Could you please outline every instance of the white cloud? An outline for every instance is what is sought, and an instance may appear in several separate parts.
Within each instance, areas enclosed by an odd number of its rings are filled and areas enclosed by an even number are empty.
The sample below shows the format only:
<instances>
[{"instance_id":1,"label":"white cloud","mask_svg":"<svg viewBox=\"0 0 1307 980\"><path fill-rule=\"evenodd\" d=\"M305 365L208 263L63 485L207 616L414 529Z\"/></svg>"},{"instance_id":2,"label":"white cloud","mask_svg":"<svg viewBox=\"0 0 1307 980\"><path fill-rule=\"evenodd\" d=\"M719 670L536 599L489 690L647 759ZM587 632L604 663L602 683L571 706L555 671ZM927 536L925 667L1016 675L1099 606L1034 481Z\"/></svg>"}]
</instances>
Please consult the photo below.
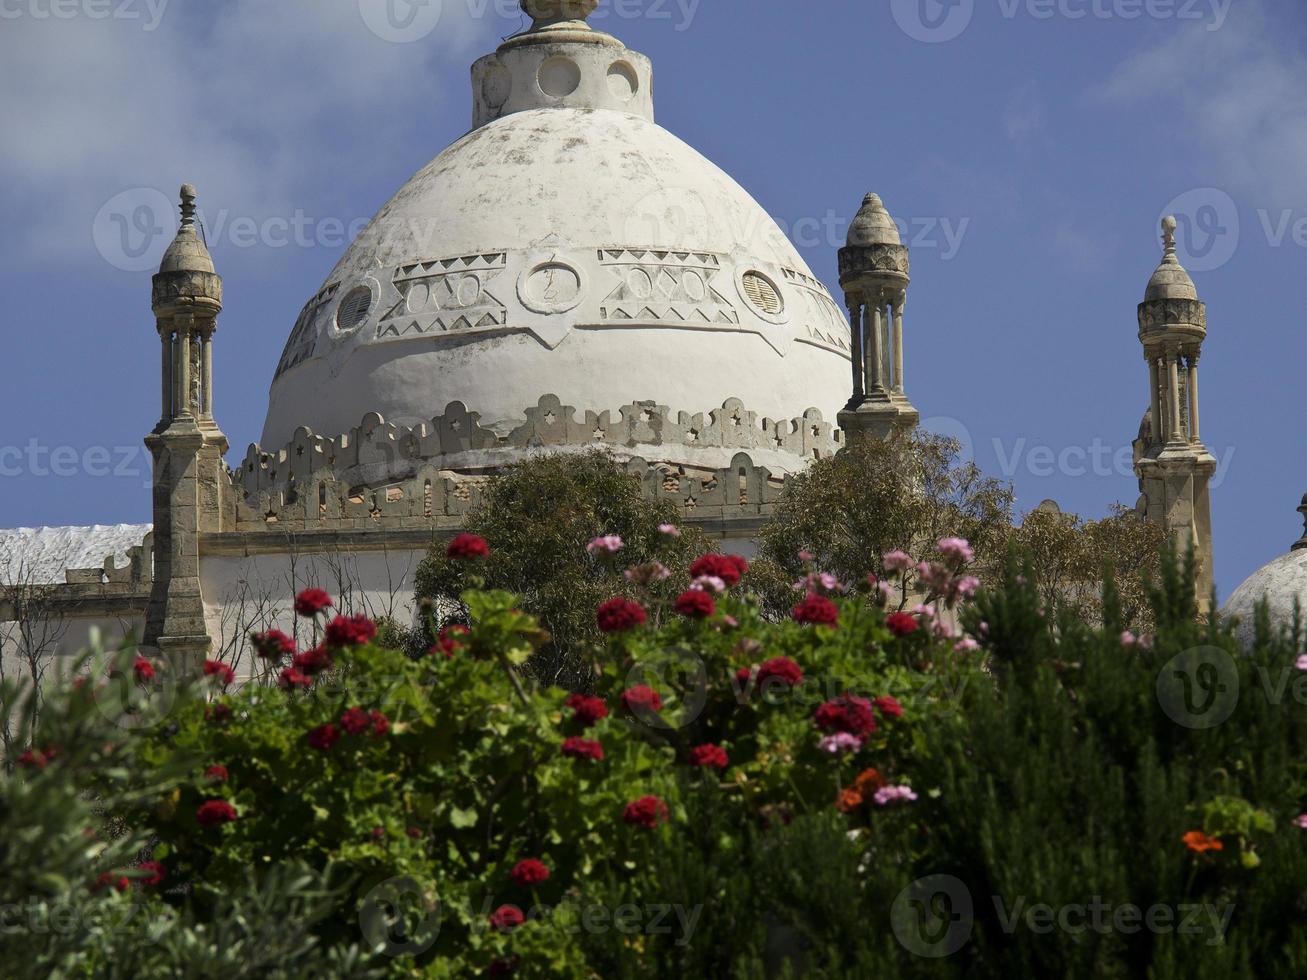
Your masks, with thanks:
<instances>
[{"instance_id":1,"label":"white cloud","mask_svg":"<svg viewBox=\"0 0 1307 980\"><path fill-rule=\"evenodd\" d=\"M35 261L67 250L71 235L88 246L92 221L103 203L126 188L153 187L173 197L182 179L197 183L204 203L248 216L291 215L294 209L346 198L335 188L368 178L395 139L434 128L444 95L471 103L465 91L441 93L434 62L443 55L463 64L502 23L491 17L475 18L469 3L445 3L437 28L416 43L385 42L367 27L358 0L227 0L220 4L164 2L157 29L149 30L148 0L82 0L81 8L140 8L141 19L33 16L56 0L4 0L5 18L0 23L0 131L6 147L0 157L0 200L10 218L6 247ZM396 0L362 0L377 6Z\"/></svg>"}]
</instances>

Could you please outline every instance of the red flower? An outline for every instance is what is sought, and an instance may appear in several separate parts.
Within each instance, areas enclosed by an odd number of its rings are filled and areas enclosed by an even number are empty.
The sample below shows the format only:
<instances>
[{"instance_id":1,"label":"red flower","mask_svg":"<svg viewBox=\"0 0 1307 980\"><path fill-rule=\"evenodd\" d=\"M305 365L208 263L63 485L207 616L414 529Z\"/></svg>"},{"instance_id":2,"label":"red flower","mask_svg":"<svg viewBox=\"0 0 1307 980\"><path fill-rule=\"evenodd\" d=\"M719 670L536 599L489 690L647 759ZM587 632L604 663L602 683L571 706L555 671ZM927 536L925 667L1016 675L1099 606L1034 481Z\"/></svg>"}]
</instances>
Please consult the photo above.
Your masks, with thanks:
<instances>
[{"instance_id":1,"label":"red flower","mask_svg":"<svg viewBox=\"0 0 1307 980\"><path fill-rule=\"evenodd\" d=\"M689 618L702 619L712 616L716 610L715 602L711 595L704 591L692 589L683 593L675 600L674 607L675 612Z\"/></svg>"},{"instance_id":2,"label":"red flower","mask_svg":"<svg viewBox=\"0 0 1307 980\"><path fill-rule=\"evenodd\" d=\"M722 747L710 743L695 747L690 751L689 758L690 765L696 767L709 767L724 770L729 766L729 759L727 753Z\"/></svg>"},{"instance_id":3,"label":"red flower","mask_svg":"<svg viewBox=\"0 0 1307 980\"><path fill-rule=\"evenodd\" d=\"M377 710L372 710L369 715L372 729L372 737L381 737L387 734L390 729L390 723L388 718L381 712Z\"/></svg>"},{"instance_id":4,"label":"red flower","mask_svg":"<svg viewBox=\"0 0 1307 980\"><path fill-rule=\"evenodd\" d=\"M892 612L886 619L886 625L895 636L904 637L916 631L920 625L915 617L907 612Z\"/></svg>"},{"instance_id":5,"label":"red flower","mask_svg":"<svg viewBox=\"0 0 1307 980\"><path fill-rule=\"evenodd\" d=\"M1182 835L1182 840L1188 849L1200 854L1210 850L1215 851L1223 850L1223 844L1218 838L1209 836L1200 830L1192 830Z\"/></svg>"},{"instance_id":6,"label":"red flower","mask_svg":"<svg viewBox=\"0 0 1307 980\"><path fill-rule=\"evenodd\" d=\"M631 713L638 713L642 711L656 712L662 709L662 701L660 695L647 685L637 685L624 692L621 696L621 702L624 709Z\"/></svg>"},{"instance_id":7,"label":"red flower","mask_svg":"<svg viewBox=\"0 0 1307 980\"><path fill-rule=\"evenodd\" d=\"M838 607L829 599L815 593L809 593L806 598L792 609L792 618L799 624L837 626L839 612Z\"/></svg>"},{"instance_id":8,"label":"red flower","mask_svg":"<svg viewBox=\"0 0 1307 980\"><path fill-rule=\"evenodd\" d=\"M800 686L805 678L799 665L787 657L777 657L764 662L758 669L758 683L761 684L769 678L775 678L790 687Z\"/></svg>"},{"instance_id":9,"label":"red flower","mask_svg":"<svg viewBox=\"0 0 1307 980\"><path fill-rule=\"evenodd\" d=\"M517 863L511 871L511 876L514 882L521 887L526 888L542 883L550 878L550 872L547 866L539 860L532 858L528 858Z\"/></svg>"},{"instance_id":10,"label":"red flower","mask_svg":"<svg viewBox=\"0 0 1307 980\"><path fill-rule=\"evenodd\" d=\"M293 639L279 630L271 630L264 633L251 635L251 642L259 657L270 660L278 661L287 656L294 656L296 649Z\"/></svg>"},{"instance_id":11,"label":"red flower","mask_svg":"<svg viewBox=\"0 0 1307 980\"><path fill-rule=\"evenodd\" d=\"M367 712L360 708L355 707L346 710L341 716L340 725L349 735L360 735L367 731L371 726L371 719Z\"/></svg>"},{"instance_id":12,"label":"red flower","mask_svg":"<svg viewBox=\"0 0 1307 980\"><path fill-rule=\"evenodd\" d=\"M134 661L133 667L136 679L140 683L146 683L154 679L156 675L156 670L150 661L144 657L138 655Z\"/></svg>"},{"instance_id":13,"label":"red flower","mask_svg":"<svg viewBox=\"0 0 1307 980\"><path fill-rule=\"evenodd\" d=\"M40 750L28 749L21 753L17 759L18 765L24 768L44 769L57 755L57 750L52 749L46 750Z\"/></svg>"},{"instance_id":14,"label":"red flower","mask_svg":"<svg viewBox=\"0 0 1307 980\"><path fill-rule=\"evenodd\" d=\"M420 839L423 834L422 830L416 826L408 826L406 832L408 837L412 839Z\"/></svg>"},{"instance_id":15,"label":"red flower","mask_svg":"<svg viewBox=\"0 0 1307 980\"><path fill-rule=\"evenodd\" d=\"M503 905L490 915L490 923L492 927L501 932L508 933L519 927L525 922L525 918L520 909L511 905Z\"/></svg>"},{"instance_id":16,"label":"red flower","mask_svg":"<svg viewBox=\"0 0 1307 980\"><path fill-rule=\"evenodd\" d=\"M282 670L278 679L278 684L282 689L291 690L296 688L307 689L313 685L313 679L294 666Z\"/></svg>"},{"instance_id":17,"label":"red flower","mask_svg":"<svg viewBox=\"0 0 1307 980\"><path fill-rule=\"evenodd\" d=\"M625 823L647 829L654 829L660 821L666 821L668 817L668 807L658 796L648 795L627 804L624 809L623 818Z\"/></svg>"},{"instance_id":18,"label":"red flower","mask_svg":"<svg viewBox=\"0 0 1307 980\"><path fill-rule=\"evenodd\" d=\"M470 635L469 629L465 626L456 624L446 627L440 632L437 643L430 649L429 653L433 654L438 651L442 652L447 659L451 658L458 652L465 648L466 644L458 638Z\"/></svg>"},{"instance_id":19,"label":"red flower","mask_svg":"<svg viewBox=\"0 0 1307 980\"><path fill-rule=\"evenodd\" d=\"M131 880L124 876L117 876L110 872L106 872L99 875L95 883L92 887L92 891L99 891L107 887L113 887L116 892L123 893L130 889Z\"/></svg>"},{"instance_id":20,"label":"red flower","mask_svg":"<svg viewBox=\"0 0 1307 980\"><path fill-rule=\"evenodd\" d=\"M875 731L876 725L870 702L866 699L846 694L820 705L815 712L814 721L821 730L828 732L845 732L854 736L863 737Z\"/></svg>"},{"instance_id":21,"label":"red flower","mask_svg":"<svg viewBox=\"0 0 1307 980\"><path fill-rule=\"evenodd\" d=\"M885 695L875 698L874 704L883 716L898 718L902 717L903 713L903 709L899 702L892 696Z\"/></svg>"},{"instance_id":22,"label":"red flower","mask_svg":"<svg viewBox=\"0 0 1307 980\"><path fill-rule=\"evenodd\" d=\"M701 556L691 564L689 572L692 579L708 576L719 578L728 586L736 586L748 569L748 563L739 555L724 555L712 553Z\"/></svg>"},{"instance_id":23,"label":"red flower","mask_svg":"<svg viewBox=\"0 0 1307 980\"><path fill-rule=\"evenodd\" d=\"M201 804L198 808L196 814L197 822L203 827L210 828L229 822L235 821L238 815L236 810L227 800L217 799L211 799Z\"/></svg>"},{"instance_id":24,"label":"red flower","mask_svg":"<svg viewBox=\"0 0 1307 980\"><path fill-rule=\"evenodd\" d=\"M577 737L569 737L562 742L561 753L564 757L581 760L602 761L605 756L600 742Z\"/></svg>"},{"instance_id":25,"label":"red flower","mask_svg":"<svg viewBox=\"0 0 1307 980\"><path fill-rule=\"evenodd\" d=\"M297 596L294 604L295 612L300 616L306 618L312 618L334 606L333 602L327 593L323 589L311 588L303 591Z\"/></svg>"},{"instance_id":26,"label":"red flower","mask_svg":"<svg viewBox=\"0 0 1307 980\"><path fill-rule=\"evenodd\" d=\"M327 627L325 633L325 643L326 647L341 648L364 646L372 642L377 637L377 625L365 615L356 615L351 617L337 616Z\"/></svg>"},{"instance_id":27,"label":"red flower","mask_svg":"<svg viewBox=\"0 0 1307 980\"><path fill-rule=\"evenodd\" d=\"M297 654L292 661L292 666L308 676L313 676L328 669L333 665L332 656L329 650L322 646Z\"/></svg>"},{"instance_id":28,"label":"red flower","mask_svg":"<svg viewBox=\"0 0 1307 980\"><path fill-rule=\"evenodd\" d=\"M166 879L167 875L166 867L160 861L146 861L138 865L139 871L148 872L147 876L139 879L140 883L147 886L158 886Z\"/></svg>"},{"instance_id":29,"label":"red flower","mask_svg":"<svg viewBox=\"0 0 1307 980\"><path fill-rule=\"evenodd\" d=\"M736 671L735 678L739 689L742 691L746 689L753 678L754 668L750 667L741 667Z\"/></svg>"},{"instance_id":30,"label":"red flower","mask_svg":"<svg viewBox=\"0 0 1307 980\"><path fill-rule=\"evenodd\" d=\"M339 739L340 733L334 724L327 723L316 728L308 733L307 740L310 747L320 751L330 750Z\"/></svg>"},{"instance_id":31,"label":"red flower","mask_svg":"<svg viewBox=\"0 0 1307 980\"><path fill-rule=\"evenodd\" d=\"M648 620L644 608L638 603L619 596L606 601L599 606L596 613L596 621L600 631L609 634L627 631L642 625Z\"/></svg>"},{"instance_id":32,"label":"red flower","mask_svg":"<svg viewBox=\"0 0 1307 980\"><path fill-rule=\"evenodd\" d=\"M229 773L225 766L219 765L212 765L206 769L205 776L207 780L211 782L224 783L228 781L229 777Z\"/></svg>"},{"instance_id":33,"label":"red flower","mask_svg":"<svg viewBox=\"0 0 1307 980\"><path fill-rule=\"evenodd\" d=\"M580 694L572 694L567 698L565 705L573 710L573 719L579 722L585 727L590 727L609 714L606 704L601 698L588 696Z\"/></svg>"},{"instance_id":34,"label":"red flower","mask_svg":"<svg viewBox=\"0 0 1307 980\"><path fill-rule=\"evenodd\" d=\"M460 533L450 543L447 550L447 556L452 559L462 560L467 559L489 557L490 549L486 540L480 536L468 533Z\"/></svg>"},{"instance_id":35,"label":"red flower","mask_svg":"<svg viewBox=\"0 0 1307 980\"><path fill-rule=\"evenodd\" d=\"M203 669L204 676L217 678L224 687L231 684L236 678L235 671L228 665L220 661L212 660L206 660Z\"/></svg>"},{"instance_id":36,"label":"red flower","mask_svg":"<svg viewBox=\"0 0 1307 980\"><path fill-rule=\"evenodd\" d=\"M205 710L205 720L213 724L221 726L226 724L232 719L232 708L228 705L219 703L212 705Z\"/></svg>"}]
</instances>

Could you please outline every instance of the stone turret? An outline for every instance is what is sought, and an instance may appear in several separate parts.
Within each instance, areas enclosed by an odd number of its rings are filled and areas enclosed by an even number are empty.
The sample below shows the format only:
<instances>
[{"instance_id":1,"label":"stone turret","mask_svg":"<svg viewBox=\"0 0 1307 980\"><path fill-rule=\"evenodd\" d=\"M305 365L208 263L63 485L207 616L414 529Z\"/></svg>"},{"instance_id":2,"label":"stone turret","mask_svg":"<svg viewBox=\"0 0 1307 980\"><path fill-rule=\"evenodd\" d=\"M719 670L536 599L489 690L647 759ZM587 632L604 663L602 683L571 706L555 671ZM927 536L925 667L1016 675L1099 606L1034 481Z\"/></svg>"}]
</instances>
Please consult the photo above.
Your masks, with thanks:
<instances>
[{"instance_id":1,"label":"stone turret","mask_svg":"<svg viewBox=\"0 0 1307 980\"><path fill-rule=\"evenodd\" d=\"M1136 468L1141 495L1138 507L1142 515L1164 527L1178 551L1193 550L1196 561L1196 590L1201 609L1207 609L1213 586L1209 481L1218 464L1199 438L1198 363L1206 333L1206 309L1190 277L1176 257L1176 219L1169 216L1162 221L1164 255L1147 286L1144 300L1138 307L1138 334L1148 368L1150 406L1135 446Z\"/></svg>"},{"instance_id":2,"label":"stone turret","mask_svg":"<svg viewBox=\"0 0 1307 980\"><path fill-rule=\"evenodd\" d=\"M175 661L178 667L194 666L208 654L211 644L205 625L199 575L199 540L202 533L219 532L227 439L214 421L212 391L212 342L222 304L222 281L196 225L195 188L185 184L181 189L181 222L153 280L152 305L162 352L160 377L162 400L161 420L145 441L153 457L154 583L146 618L144 645Z\"/></svg>"},{"instance_id":3,"label":"stone turret","mask_svg":"<svg viewBox=\"0 0 1307 980\"><path fill-rule=\"evenodd\" d=\"M868 193L848 232L847 244L839 253L840 282L849 312L852 341L852 395L838 421L851 440L864 436L883 437L896 429L913 428L920 416L905 394L903 338L906 294L910 280L908 248L901 243L898 228L878 195Z\"/></svg>"}]
</instances>

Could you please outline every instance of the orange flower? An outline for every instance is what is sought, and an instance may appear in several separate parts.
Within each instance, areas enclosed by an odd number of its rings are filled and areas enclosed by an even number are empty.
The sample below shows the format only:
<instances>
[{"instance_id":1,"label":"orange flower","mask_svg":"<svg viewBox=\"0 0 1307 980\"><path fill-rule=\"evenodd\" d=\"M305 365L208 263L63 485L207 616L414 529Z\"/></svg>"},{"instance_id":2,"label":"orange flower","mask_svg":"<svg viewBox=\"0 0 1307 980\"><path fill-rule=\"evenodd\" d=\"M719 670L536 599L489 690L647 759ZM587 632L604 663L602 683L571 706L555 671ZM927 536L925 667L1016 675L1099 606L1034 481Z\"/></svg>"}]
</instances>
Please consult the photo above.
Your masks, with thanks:
<instances>
[{"instance_id":1,"label":"orange flower","mask_svg":"<svg viewBox=\"0 0 1307 980\"><path fill-rule=\"evenodd\" d=\"M867 768L855 779L854 786L859 794L865 797L873 795L876 791L884 786L884 780L876 768Z\"/></svg>"},{"instance_id":2,"label":"orange flower","mask_svg":"<svg viewBox=\"0 0 1307 980\"><path fill-rule=\"evenodd\" d=\"M864 801L861 793L856 787L849 787L841 791L835 805L838 810L843 813L850 813L855 811L862 806Z\"/></svg>"},{"instance_id":3,"label":"orange flower","mask_svg":"<svg viewBox=\"0 0 1307 980\"><path fill-rule=\"evenodd\" d=\"M1193 830L1184 834L1182 839L1188 849L1197 853L1203 853L1210 850L1219 851L1223 849L1223 844L1218 838L1210 837L1200 830Z\"/></svg>"}]
</instances>

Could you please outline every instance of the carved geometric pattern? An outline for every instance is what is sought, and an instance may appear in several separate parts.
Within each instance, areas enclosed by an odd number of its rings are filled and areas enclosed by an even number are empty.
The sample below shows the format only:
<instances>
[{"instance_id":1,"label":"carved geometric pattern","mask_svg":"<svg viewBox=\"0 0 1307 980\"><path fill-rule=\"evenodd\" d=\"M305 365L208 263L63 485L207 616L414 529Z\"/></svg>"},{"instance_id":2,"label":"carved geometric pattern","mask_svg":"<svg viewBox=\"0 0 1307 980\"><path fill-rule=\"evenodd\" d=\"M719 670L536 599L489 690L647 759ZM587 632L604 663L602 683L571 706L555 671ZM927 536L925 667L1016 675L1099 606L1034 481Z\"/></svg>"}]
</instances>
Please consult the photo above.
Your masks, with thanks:
<instances>
[{"instance_id":1,"label":"carved geometric pattern","mask_svg":"<svg viewBox=\"0 0 1307 980\"><path fill-rule=\"evenodd\" d=\"M321 314L339 288L341 283L337 282L326 286L306 304L300 314L284 351L276 373L277 377L311 357L314 352L318 333L317 326Z\"/></svg>"},{"instance_id":2,"label":"carved geometric pattern","mask_svg":"<svg viewBox=\"0 0 1307 980\"><path fill-rule=\"evenodd\" d=\"M807 340L847 353L851 350L851 335L849 322L845 313L835 303L822 283L811 277L784 267L782 272L786 280L796 288L795 293L800 296L797 318L801 321Z\"/></svg>"},{"instance_id":3,"label":"carved geometric pattern","mask_svg":"<svg viewBox=\"0 0 1307 980\"><path fill-rule=\"evenodd\" d=\"M503 328L507 322L507 311L503 303L489 291L488 285L503 273L507 260L507 253L493 253L418 262L398 267L392 281L400 296L398 302L380 318L377 329L378 338L442 332Z\"/></svg>"},{"instance_id":4,"label":"carved geometric pattern","mask_svg":"<svg viewBox=\"0 0 1307 980\"><path fill-rule=\"evenodd\" d=\"M859 273L874 272L908 275L910 271L909 251L906 246L884 243L868 246L847 246L839 250L839 274L842 281L848 277Z\"/></svg>"},{"instance_id":5,"label":"carved geometric pattern","mask_svg":"<svg viewBox=\"0 0 1307 980\"><path fill-rule=\"evenodd\" d=\"M658 251L642 249L605 249L598 252L599 263L612 272L617 283L600 305L600 319L610 322L623 321L739 325L740 318L732 303L713 286L712 279L720 273L720 260L708 253Z\"/></svg>"},{"instance_id":6,"label":"carved geometric pattern","mask_svg":"<svg viewBox=\"0 0 1307 980\"><path fill-rule=\"evenodd\" d=\"M1192 326L1205 331L1207 326L1206 306L1201 300L1173 299L1151 300L1140 304L1138 308L1138 319L1140 330L1145 331L1164 328L1170 325L1179 326Z\"/></svg>"}]
</instances>

